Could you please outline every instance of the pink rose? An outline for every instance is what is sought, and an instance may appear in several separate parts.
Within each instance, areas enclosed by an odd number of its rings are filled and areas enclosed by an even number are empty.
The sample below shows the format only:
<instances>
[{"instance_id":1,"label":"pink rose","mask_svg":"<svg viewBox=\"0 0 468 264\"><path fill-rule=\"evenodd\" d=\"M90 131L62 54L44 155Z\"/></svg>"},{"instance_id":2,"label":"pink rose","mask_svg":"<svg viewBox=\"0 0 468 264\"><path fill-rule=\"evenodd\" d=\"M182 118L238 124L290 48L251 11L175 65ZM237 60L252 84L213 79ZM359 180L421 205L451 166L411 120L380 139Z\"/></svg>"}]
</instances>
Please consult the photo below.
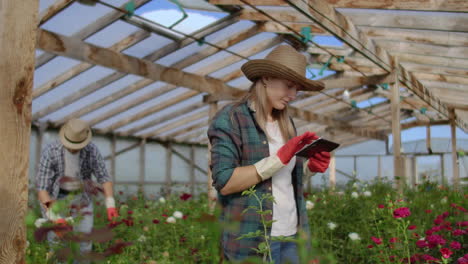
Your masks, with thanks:
<instances>
[{"instance_id":1,"label":"pink rose","mask_svg":"<svg viewBox=\"0 0 468 264\"><path fill-rule=\"evenodd\" d=\"M450 257L453 253L450 249L446 248L441 248L440 251L442 255L442 257L447 259L450 258Z\"/></svg>"},{"instance_id":2,"label":"pink rose","mask_svg":"<svg viewBox=\"0 0 468 264\"><path fill-rule=\"evenodd\" d=\"M395 209L393 213L393 217L396 218L405 218L409 216L410 216L411 212L410 212L409 208L405 207L402 207Z\"/></svg>"},{"instance_id":3,"label":"pink rose","mask_svg":"<svg viewBox=\"0 0 468 264\"><path fill-rule=\"evenodd\" d=\"M375 243L378 245L382 244L382 239L380 238L375 237L371 237L371 238L374 242Z\"/></svg>"}]
</instances>

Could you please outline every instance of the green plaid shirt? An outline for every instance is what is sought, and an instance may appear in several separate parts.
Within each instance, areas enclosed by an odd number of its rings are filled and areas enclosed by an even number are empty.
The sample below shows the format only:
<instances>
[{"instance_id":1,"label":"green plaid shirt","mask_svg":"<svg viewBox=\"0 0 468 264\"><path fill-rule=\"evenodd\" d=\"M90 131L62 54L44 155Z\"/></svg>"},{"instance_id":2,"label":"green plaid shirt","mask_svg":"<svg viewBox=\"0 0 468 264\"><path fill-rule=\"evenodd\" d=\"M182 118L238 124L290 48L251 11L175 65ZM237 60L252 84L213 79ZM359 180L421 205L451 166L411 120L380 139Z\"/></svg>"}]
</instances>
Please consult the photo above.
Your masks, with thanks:
<instances>
[{"instance_id":1,"label":"green plaid shirt","mask_svg":"<svg viewBox=\"0 0 468 264\"><path fill-rule=\"evenodd\" d=\"M252 165L262 159L269 156L269 147L267 137L254 118L255 112L244 102L238 106L231 104L220 110L213 119L208 130L208 135L211 145L211 162L210 167L212 171L213 185L219 192L227 183L236 167ZM240 260L257 254L251 248L258 248L258 244L264 240L260 238L252 238L237 240L238 236L259 230L263 230L260 215L253 210L249 210L243 215L242 211L250 206L258 206L257 200L253 197L243 196L239 193L227 195L219 195L219 201L222 208L220 219L224 228L221 243L225 254L229 259ZM309 228L302 183L303 165L304 159L297 157L295 167L292 173L292 178L298 215L298 230L305 232L309 237ZM272 193L272 179L256 184L256 190L259 197L264 193ZM273 210L273 202L263 200L263 210ZM266 221L272 220L272 215L266 215ZM267 230L270 234L271 228Z\"/></svg>"}]
</instances>

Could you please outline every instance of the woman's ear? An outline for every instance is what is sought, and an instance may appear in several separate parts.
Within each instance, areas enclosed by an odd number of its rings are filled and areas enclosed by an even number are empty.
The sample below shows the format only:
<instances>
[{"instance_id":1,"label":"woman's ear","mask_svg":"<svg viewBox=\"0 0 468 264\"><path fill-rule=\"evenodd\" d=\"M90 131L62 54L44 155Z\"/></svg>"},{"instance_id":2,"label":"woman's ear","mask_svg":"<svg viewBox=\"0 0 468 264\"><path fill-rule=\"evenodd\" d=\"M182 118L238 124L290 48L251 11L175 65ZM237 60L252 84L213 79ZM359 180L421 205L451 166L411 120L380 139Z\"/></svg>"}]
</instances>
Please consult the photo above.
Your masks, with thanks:
<instances>
[{"instance_id":1,"label":"woman's ear","mask_svg":"<svg viewBox=\"0 0 468 264\"><path fill-rule=\"evenodd\" d=\"M266 76L262 76L260 79L260 80L262 84L263 85L265 86L271 79L270 77Z\"/></svg>"}]
</instances>

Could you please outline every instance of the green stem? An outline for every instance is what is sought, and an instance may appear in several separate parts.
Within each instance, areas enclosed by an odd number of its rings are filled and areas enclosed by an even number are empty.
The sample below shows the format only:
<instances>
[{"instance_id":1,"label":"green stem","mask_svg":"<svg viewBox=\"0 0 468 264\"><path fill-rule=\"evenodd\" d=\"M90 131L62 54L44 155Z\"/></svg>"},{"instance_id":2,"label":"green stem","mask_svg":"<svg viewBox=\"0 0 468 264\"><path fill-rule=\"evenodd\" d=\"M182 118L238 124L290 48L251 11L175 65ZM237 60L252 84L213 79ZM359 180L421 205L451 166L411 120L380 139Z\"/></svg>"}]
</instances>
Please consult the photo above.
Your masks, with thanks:
<instances>
[{"instance_id":1,"label":"green stem","mask_svg":"<svg viewBox=\"0 0 468 264\"><path fill-rule=\"evenodd\" d=\"M269 259L270 263L272 263L271 249L270 247L268 235L267 229L264 218L263 214L261 214L261 219L264 230L264 236L267 249L267 256ZM258 196L254 193L254 197L255 197L259 204L260 212L263 212L262 200L260 200Z\"/></svg>"}]
</instances>

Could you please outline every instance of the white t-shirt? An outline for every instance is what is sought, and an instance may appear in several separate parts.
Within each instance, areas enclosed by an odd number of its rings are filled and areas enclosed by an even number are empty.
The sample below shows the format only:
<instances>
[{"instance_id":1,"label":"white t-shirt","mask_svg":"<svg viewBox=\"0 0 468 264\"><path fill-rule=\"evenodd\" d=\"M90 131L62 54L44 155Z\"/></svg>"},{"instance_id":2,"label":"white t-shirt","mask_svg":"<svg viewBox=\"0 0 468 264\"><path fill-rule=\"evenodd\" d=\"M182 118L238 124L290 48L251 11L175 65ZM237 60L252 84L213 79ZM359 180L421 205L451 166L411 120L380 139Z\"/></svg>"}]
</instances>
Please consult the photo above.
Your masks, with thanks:
<instances>
[{"instance_id":1,"label":"white t-shirt","mask_svg":"<svg viewBox=\"0 0 468 264\"><path fill-rule=\"evenodd\" d=\"M271 236L290 236L296 234L298 221L297 216L297 212L293 186L292 183L292 174L296 161L296 157L293 157L289 163L272 176L272 191L275 201L273 205L273 220L275 220L272 225ZM276 155L277 152L285 143L282 137L277 120L275 122L266 122L266 128L268 135L273 139L268 142L270 155Z\"/></svg>"},{"instance_id":2,"label":"white t-shirt","mask_svg":"<svg viewBox=\"0 0 468 264\"><path fill-rule=\"evenodd\" d=\"M80 175L81 171L79 165L79 160L80 154L79 150L77 153L72 153L67 150L64 151L65 168L65 172L64 176L71 178L72 178L71 181L62 182L60 187L65 190L70 191L74 191L80 188L80 179L81 179Z\"/></svg>"}]
</instances>

